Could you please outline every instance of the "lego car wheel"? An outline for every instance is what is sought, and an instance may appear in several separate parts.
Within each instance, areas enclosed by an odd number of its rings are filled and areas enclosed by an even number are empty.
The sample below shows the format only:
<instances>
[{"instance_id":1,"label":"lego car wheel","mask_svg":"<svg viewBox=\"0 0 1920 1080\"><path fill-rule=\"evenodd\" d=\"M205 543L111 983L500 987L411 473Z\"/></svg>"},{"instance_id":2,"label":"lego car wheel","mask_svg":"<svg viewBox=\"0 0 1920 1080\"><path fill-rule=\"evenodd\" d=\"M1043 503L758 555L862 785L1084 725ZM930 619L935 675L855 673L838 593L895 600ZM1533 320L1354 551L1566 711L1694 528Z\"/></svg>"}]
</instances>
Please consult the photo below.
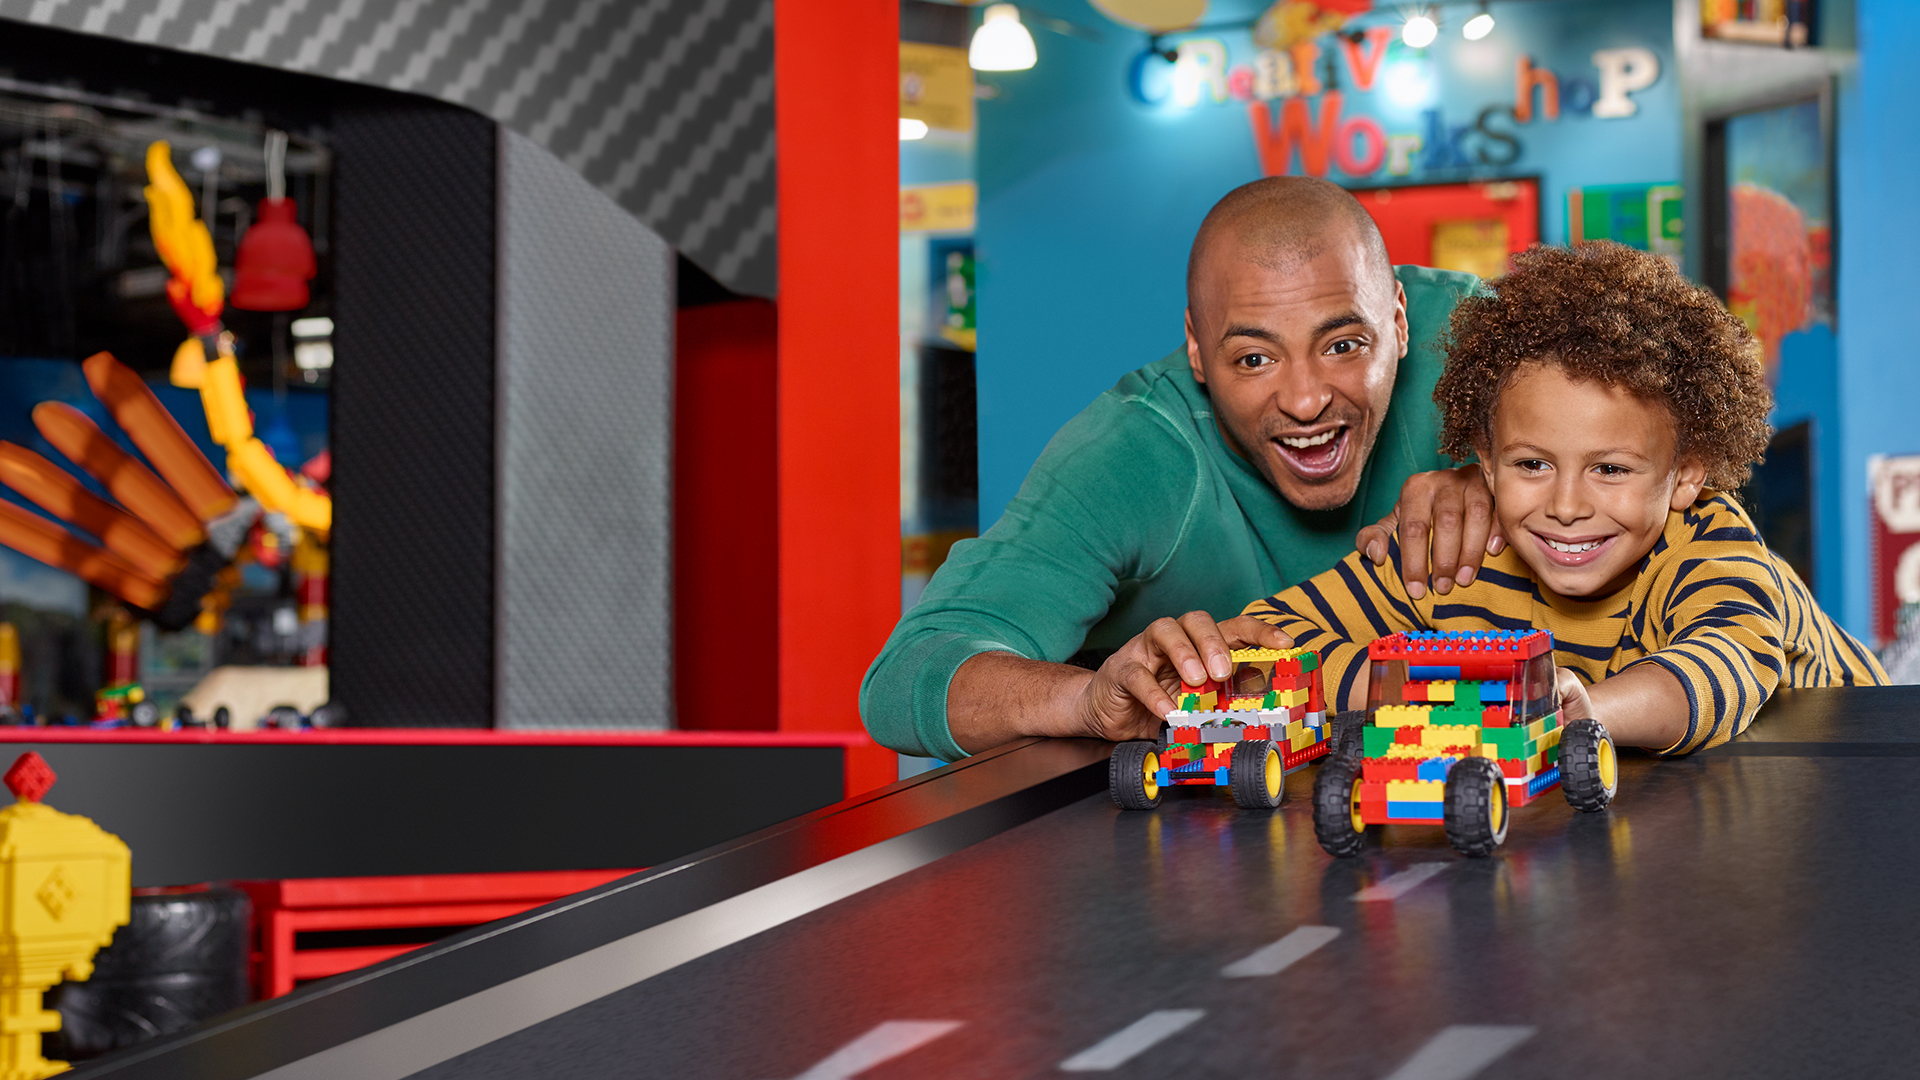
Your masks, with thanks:
<instances>
[{"instance_id":1,"label":"lego car wheel","mask_svg":"<svg viewBox=\"0 0 1920 1080\"><path fill-rule=\"evenodd\" d=\"M1468 757L1452 767L1445 782L1443 819L1448 840L1458 852L1471 857L1485 857L1505 841L1508 829L1508 806L1504 780L1498 764L1490 758Z\"/></svg>"},{"instance_id":2,"label":"lego car wheel","mask_svg":"<svg viewBox=\"0 0 1920 1080\"><path fill-rule=\"evenodd\" d=\"M1280 805L1284 796L1285 774L1281 755L1275 744L1268 740L1246 740L1234 745L1229 765L1230 790L1235 803L1243 809L1274 809Z\"/></svg>"},{"instance_id":3,"label":"lego car wheel","mask_svg":"<svg viewBox=\"0 0 1920 1080\"><path fill-rule=\"evenodd\" d=\"M1116 805L1123 810L1151 810L1159 804L1163 794L1158 782L1160 765L1156 742L1140 740L1122 743L1115 747L1109 762L1109 793Z\"/></svg>"},{"instance_id":4,"label":"lego car wheel","mask_svg":"<svg viewBox=\"0 0 1920 1080\"><path fill-rule=\"evenodd\" d=\"M1613 742L1604 725L1593 719L1570 721L1561 734L1559 763L1563 791L1568 801L1576 810L1590 812L1604 810L1617 792L1618 779L1617 753Z\"/></svg>"},{"instance_id":5,"label":"lego car wheel","mask_svg":"<svg viewBox=\"0 0 1920 1080\"><path fill-rule=\"evenodd\" d=\"M128 712L129 719L133 725L144 728L153 727L158 723L160 716L158 707L150 700L143 700L132 705Z\"/></svg>"},{"instance_id":6,"label":"lego car wheel","mask_svg":"<svg viewBox=\"0 0 1920 1080\"><path fill-rule=\"evenodd\" d=\"M1349 857L1359 854L1365 842L1365 824L1361 810L1361 765L1358 760L1334 756L1324 761L1315 780L1313 796L1313 814L1316 839L1328 853L1336 857Z\"/></svg>"},{"instance_id":7,"label":"lego car wheel","mask_svg":"<svg viewBox=\"0 0 1920 1080\"><path fill-rule=\"evenodd\" d=\"M1366 721L1365 711L1352 711L1335 714L1328 722L1332 725L1330 756L1358 761L1364 756L1364 729Z\"/></svg>"}]
</instances>

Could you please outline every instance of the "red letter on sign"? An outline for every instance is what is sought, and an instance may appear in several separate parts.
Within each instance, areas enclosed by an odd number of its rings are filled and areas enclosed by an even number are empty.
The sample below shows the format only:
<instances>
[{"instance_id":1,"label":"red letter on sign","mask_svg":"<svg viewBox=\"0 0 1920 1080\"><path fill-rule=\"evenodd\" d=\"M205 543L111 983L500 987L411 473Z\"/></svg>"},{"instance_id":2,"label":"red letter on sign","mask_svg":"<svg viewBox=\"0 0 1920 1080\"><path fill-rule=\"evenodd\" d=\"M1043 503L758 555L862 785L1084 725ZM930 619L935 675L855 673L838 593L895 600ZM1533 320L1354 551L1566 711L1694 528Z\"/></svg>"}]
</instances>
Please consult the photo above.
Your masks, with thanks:
<instances>
[{"instance_id":1,"label":"red letter on sign","mask_svg":"<svg viewBox=\"0 0 1920 1080\"><path fill-rule=\"evenodd\" d=\"M1395 32L1391 27L1382 26L1368 29L1365 33L1365 51L1354 41L1336 34L1356 90L1363 92L1370 91Z\"/></svg>"},{"instance_id":2,"label":"red letter on sign","mask_svg":"<svg viewBox=\"0 0 1920 1080\"><path fill-rule=\"evenodd\" d=\"M1334 161L1341 170L1351 176L1367 176L1378 170L1386 157L1386 134L1378 121L1370 117L1362 116L1349 119L1339 127L1333 142ZM1356 136L1365 144L1365 149L1356 155L1354 148Z\"/></svg>"},{"instance_id":3,"label":"red letter on sign","mask_svg":"<svg viewBox=\"0 0 1920 1080\"><path fill-rule=\"evenodd\" d=\"M1308 176L1323 177L1327 171L1329 154L1335 131L1339 125L1341 94L1331 91L1321 97L1320 122L1317 128L1312 124L1306 100L1300 96L1289 97L1282 103L1279 127L1275 130L1265 101L1249 102L1248 113L1264 176L1283 175L1289 171L1294 150L1297 142L1303 170Z\"/></svg>"},{"instance_id":4,"label":"red letter on sign","mask_svg":"<svg viewBox=\"0 0 1920 1080\"><path fill-rule=\"evenodd\" d=\"M1533 68L1527 55L1521 53L1516 62L1516 99L1513 112L1518 123L1529 123L1532 117L1533 92L1536 85L1542 92L1542 114L1546 120L1558 120L1560 111L1559 102L1559 83L1553 72L1544 68Z\"/></svg>"}]
</instances>

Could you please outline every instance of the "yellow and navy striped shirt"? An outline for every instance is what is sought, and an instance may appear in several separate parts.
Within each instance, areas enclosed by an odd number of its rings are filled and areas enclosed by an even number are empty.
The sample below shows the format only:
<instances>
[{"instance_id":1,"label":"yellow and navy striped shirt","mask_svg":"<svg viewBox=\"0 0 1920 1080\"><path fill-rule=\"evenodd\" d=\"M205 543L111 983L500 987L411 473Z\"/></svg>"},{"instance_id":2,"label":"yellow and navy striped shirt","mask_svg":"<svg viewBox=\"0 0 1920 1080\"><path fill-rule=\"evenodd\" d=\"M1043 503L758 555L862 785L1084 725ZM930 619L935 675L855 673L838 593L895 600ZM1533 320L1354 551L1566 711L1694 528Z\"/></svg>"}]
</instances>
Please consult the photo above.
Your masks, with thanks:
<instances>
[{"instance_id":1,"label":"yellow and navy striped shirt","mask_svg":"<svg viewBox=\"0 0 1920 1080\"><path fill-rule=\"evenodd\" d=\"M1723 742L1744 730L1777 686L1885 685L1888 677L1871 652L1831 621L1788 565L1765 546L1745 512L1729 496L1708 490L1686 511L1672 512L1661 537L1643 560L1633 585L1605 598L1578 601L1543 590L1511 546L1489 560L1470 586L1413 600L1401 580L1398 537L1390 545L1389 565L1377 567L1356 551L1325 573L1244 609L1290 634L1298 645L1320 650L1326 686L1334 701L1346 703L1371 641L1404 630L1551 629L1557 662L1592 684L1638 663L1657 663L1678 678L1690 701L1687 736L1665 753L1682 754Z\"/></svg>"}]
</instances>

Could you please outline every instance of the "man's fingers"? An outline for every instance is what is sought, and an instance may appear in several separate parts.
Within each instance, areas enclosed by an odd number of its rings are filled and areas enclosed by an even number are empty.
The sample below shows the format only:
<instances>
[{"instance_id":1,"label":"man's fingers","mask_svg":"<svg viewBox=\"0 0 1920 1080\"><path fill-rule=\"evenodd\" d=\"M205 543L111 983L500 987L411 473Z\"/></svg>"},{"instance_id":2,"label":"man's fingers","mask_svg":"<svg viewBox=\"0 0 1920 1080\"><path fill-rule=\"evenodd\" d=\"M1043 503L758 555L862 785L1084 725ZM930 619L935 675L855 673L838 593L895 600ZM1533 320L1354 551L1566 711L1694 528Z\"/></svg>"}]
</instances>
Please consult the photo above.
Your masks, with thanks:
<instances>
[{"instance_id":1,"label":"man's fingers","mask_svg":"<svg viewBox=\"0 0 1920 1080\"><path fill-rule=\"evenodd\" d=\"M1294 647L1294 640L1275 626L1253 616L1239 616L1219 626L1233 648L1256 647L1278 649L1288 649Z\"/></svg>"},{"instance_id":2,"label":"man's fingers","mask_svg":"<svg viewBox=\"0 0 1920 1080\"><path fill-rule=\"evenodd\" d=\"M1483 558L1482 552L1493 555L1489 539L1495 527L1491 498L1482 491L1470 487L1465 493L1464 519L1459 550L1459 564L1453 578L1462 586L1470 585L1476 576Z\"/></svg>"},{"instance_id":3,"label":"man's fingers","mask_svg":"<svg viewBox=\"0 0 1920 1080\"><path fill-rule=\"evenodd\" d=\"M1387 560L1389 550L1388 545L1393 532L1398 525L1399 514L1397 507L1378 522L1361 529L1356 538L1356 548L1377 566L1384 565Z\"/></svg>"},{"instance_id":4,"label":"man's fingers","mask_svg":"<svg viewBox=\"0 0 1920 1080\"><path fill-rule=\"evenodd\" d=\"M1155 673L1147 665L1137 662L1128 662L1121 665L1114 673L1116 684L1143 708L1155 718L1163 718L1176 708L1176 704L1161 684Z\"/></svg>"},{"instance_id":5,"label":"man's fingers","mask_svg":"<svg viewBox=\"0 0 1920 1080\"><path fill-rule=\"evenodd\" d=\"M1199 651L1208 673L1212 679L1226 679L1232 675L1232 663L1229 647L1218 626L1209 614L1203 611L1192 611L1181 617L1178 624L1185 636Z\"/></svg>"},{"instance_id":6,"label":"man's fingers","mask_svg":"<svg viewBox=\"0 0 1920 1080\"><path fill-rule=\"evenodd\" d=\"M1208 678L1206 660L1188 637L1188 631L1172 618L1163 617L1151 623L1142 635L1149 652L1165 657L1175 673L1187 684L1200 684Z\"/></svg>"},{"instance_id":7,"label":"man's fingers","mask_svg":"<svg viewBox=\"0 0 1920 1080\"><path fill-rule=\"evenodd\" d=\"M1433 515L1430 568L1435 592L1444 595L1451 591L1459 564L1465 515L1463 494L1458 484L1448 483L1437 486L1434 492L1432 511Z\"/></svg>"},{"instance_id":8,"label":"man's fingers","mask_svg":"<svg viewBox=\"0 0 1920 1080\"><path fill-rule=\"evenodd\" d=\"M1403 518L1400 528L1401 537L1402 577L1410 596L1414 599L1421 599L1425 594L1425 583L1428 572L1428 523L1422 518L1407 515Z\"/></svg>"}]
</instances>

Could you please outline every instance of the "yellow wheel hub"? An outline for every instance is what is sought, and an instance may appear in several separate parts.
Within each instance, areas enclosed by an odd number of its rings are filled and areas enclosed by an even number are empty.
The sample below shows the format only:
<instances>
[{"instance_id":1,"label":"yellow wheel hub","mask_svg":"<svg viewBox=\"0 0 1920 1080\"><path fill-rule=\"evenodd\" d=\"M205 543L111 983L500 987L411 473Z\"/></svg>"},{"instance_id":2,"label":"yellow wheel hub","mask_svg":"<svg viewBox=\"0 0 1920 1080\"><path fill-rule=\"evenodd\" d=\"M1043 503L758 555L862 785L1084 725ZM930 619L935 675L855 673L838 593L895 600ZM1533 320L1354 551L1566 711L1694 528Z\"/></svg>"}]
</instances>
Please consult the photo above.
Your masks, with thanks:
<instances>
[{"instance_id":1,"label":"yellow wheel hub","mask_svg":"<svg viewBox=\"0 0 1920 1080\"><path fill-rule=\"evenodd\" d=\"M1363 818L1361 794L1362 790L1362 781L1360 777L1355 777L1350 790L1350 819L1352 828L1356 833L1365 831L1365 823Z\"/></svg>"},{"instance_id":2,"label":"yellow wheel hub","mask_svg":"<svg viewBox=\"0 0 1920 1080\"><path fill-rule=\"evenodd\" d=\"M1495 791L1491 799L1491 822L1493 831L1497 837L1505 828L1508 809L1508 803L1504 780L1496 780L1495 785Z\"/></svg>"},{"instance_id":3,"label":"yellow wheel hub","mask_svg":"<svg viewBox=\"0 0 1920 1080\"><path fill-rule=\"evenodd\" d=\"M1265 773L1264 777L1267 794L1270 799L1279 796L1282 789L1284 772L1281 758L1276 749L1269 748L1265 760Z\"/></svg>"},{"instance_id":4,"label":"yellow wheel hub","mask_svg":"<svg viewBox=\"0 0 1920 1080\"><path fill-rule=\"evenodd\" d=\"M1599 777L1604 789L1610 792L1615 789L1617 781L1617 760L1614 746L1610 738L1604 738L1599 741L1597 752Z\"/></svg>"},{"instance_id":5,"label":"yellow wheel hub","mask_svg":"<svg viewBox=\"0 0 1920 1080\"><path fill-rule=\"evenodd\" d=\"M1151 751L1144 757L1142 769L1144 794L1150 800L1156 798L1159 793L1159 786L1157 782L1157 775L1159 768L1157 752Z\"/></svg>"}]
</instances>

